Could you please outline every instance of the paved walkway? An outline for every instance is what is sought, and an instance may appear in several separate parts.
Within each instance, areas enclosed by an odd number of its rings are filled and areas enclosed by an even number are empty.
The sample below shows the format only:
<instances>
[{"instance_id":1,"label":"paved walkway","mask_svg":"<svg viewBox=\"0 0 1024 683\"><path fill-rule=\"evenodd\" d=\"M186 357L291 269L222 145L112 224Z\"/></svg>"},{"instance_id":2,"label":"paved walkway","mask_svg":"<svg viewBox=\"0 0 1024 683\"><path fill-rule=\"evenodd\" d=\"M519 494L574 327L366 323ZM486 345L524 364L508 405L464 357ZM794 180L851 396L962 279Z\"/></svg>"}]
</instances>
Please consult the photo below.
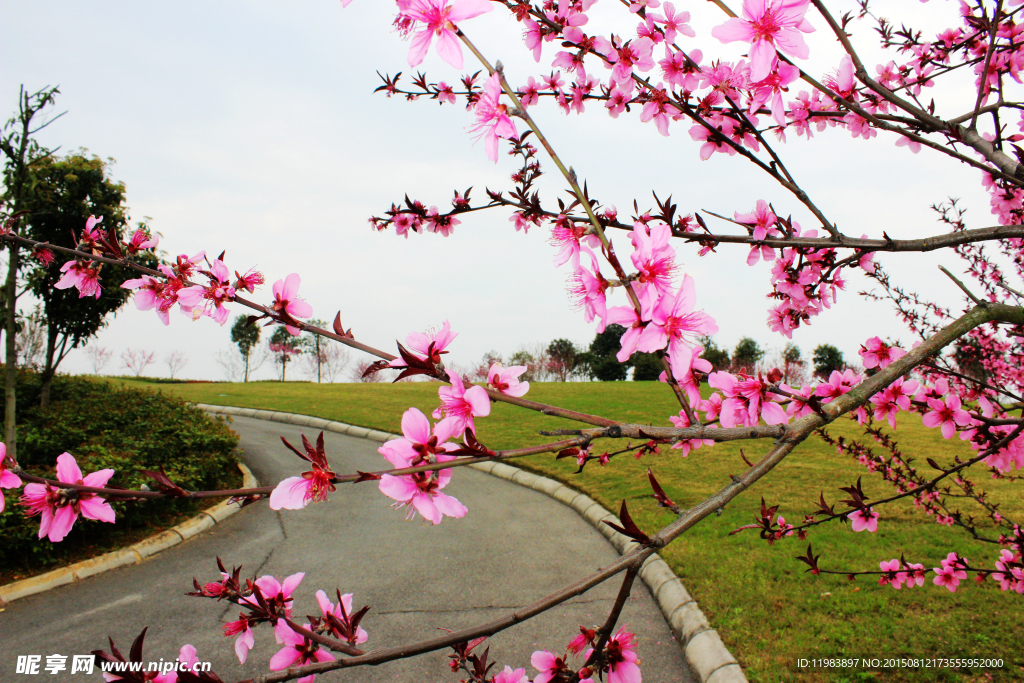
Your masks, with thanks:
<instances>
[{"instance_id":1,"label":"paved walkway","mask_svg":"<svg viewBox=\"0 0 1024 683\"><path fill-rule=\"evenodd\" d=\"M463 520L447 519L436 528L420 519L408 523L370 483L341 486L328 502L298 511L272 512L265 503L252 505L205 533L137 565L116 570L11 603L0 615L0 681L33 680L14 673L17 654L83 654L106 645L107 633L125 653L135 635L149 625L145 660L174 659L181 644L191 642L226 682L266 673L268 660L278 649L268 628L258 629L248 665L239 666L229 640L220 635L221 624L237 618L238 607L185 596L194 575L202 582L219 578L214 559L222 556L226 566L243 565L243 576L271 574L281 578L301 570L307 574L296 594L296 615L320 614L312 594L318 589L353 593L356 608L368 603L372 609L362 623L370 635L367 649L436 637L438 628L460 629L505 615L618 558L610 543L572 510L540 493L461 467L446 490L471 510ZM616 579L490 640L492 659L528 669L533 650L562 651L580 623L591 626L603 622L620 582ZM638 582L620 620L638 633L644 683L690 683L695 681L662 615L645 587ZM300 427L236 416L232 427L242 435L243 459L261 482L275 482L300 472L304 463L282 446L280 435L298 446ZM361 681L457 680L448 672L446 651L411 659L322 676L323 681ZM339 472L378 469L385 465L375 442L329 433L325 435L328 459ZM41 680L79 682L89 677L41 673Z\"/></svg>"}]
</instances>

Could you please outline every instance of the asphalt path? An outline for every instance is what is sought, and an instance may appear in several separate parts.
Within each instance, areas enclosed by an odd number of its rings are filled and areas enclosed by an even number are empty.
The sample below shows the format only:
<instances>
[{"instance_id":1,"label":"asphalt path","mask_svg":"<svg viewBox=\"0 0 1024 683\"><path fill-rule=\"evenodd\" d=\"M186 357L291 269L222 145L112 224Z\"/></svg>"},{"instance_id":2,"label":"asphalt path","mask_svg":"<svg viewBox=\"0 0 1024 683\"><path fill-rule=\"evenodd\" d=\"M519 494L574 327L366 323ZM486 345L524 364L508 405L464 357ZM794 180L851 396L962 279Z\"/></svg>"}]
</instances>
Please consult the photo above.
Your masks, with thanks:
<instances>
[{"instance_id":1,"label":"asphalt path","mask_svg":"<svg viewBox=\"0 0 1024 683\"><path fill-rule=\"evenodd\" d=\"M65 681L76 683L100 679L66 672L33 676L15 674L17 655L74 655L105 647L108 634L126 655L133 638L147 625L145 661L174 660L181 645L189 642L226 682L267 673L269 658L280 649L267 626L256 630L256 644L245 665L239 665L230 640L221 634L222 625L239 617L236 605L184 596L195 576L202 582L219 580L215 557L221 556L226 566L242 565L242 576L271 574L281 579L302 570L306 575L295 594L295 615L319 615L314 591L353 593L355 607L372 606L362 624L371 638L362 647L369 650L437 637L440 628L461 629L504 616L606 565L619 556L606 539L568 507L540 493L467 468L459 468L445 491L470 508L465 519L446 519L436 527L420 518L408 522L372 484L344 485L325 502L299 511L272 511L264 501L250 506L206 532L134 566L121 568L11 603L0 615L0 682ZM537 674L529 665L530 653L541 648L561 654L581 623L591 628L604 621L621 581L617 579L489 639L491 659ZM619 621L637 632L644 683L695 682L659 609L643 584L638 581ZM241 436L243 459L261 483L273 483L301 472L306 464L280 444L281 435L299 446L301 427L235 416L232 426ZM368 683L417 680L457 681L447 666L449 650L375 666L329 673L317 680ZM374 470L387 466L373 441L326 433L327 457L336 471Z\"/></svg>"}]
</instances>

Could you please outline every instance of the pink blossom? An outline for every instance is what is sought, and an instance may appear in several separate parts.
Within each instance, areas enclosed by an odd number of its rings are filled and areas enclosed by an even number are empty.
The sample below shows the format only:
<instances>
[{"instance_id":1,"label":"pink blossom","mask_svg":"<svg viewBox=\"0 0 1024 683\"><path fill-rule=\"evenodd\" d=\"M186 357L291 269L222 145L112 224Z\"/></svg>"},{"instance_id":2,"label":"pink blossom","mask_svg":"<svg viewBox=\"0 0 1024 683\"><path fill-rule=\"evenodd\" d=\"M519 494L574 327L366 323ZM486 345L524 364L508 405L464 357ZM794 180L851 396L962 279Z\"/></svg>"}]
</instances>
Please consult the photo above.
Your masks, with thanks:
<instances>
[{"instance_id":1,"label":"pink blossom","mask_svg":"<svg viewBox=\"0 0 1024 683\"><path fill-rule=\"evenodd\" d=\"M960 570L953 566L947 567L938 567L933 569L936 575L933 579L933 584L937 586L944 586L951 592L955 592L961 580L966 580L967 576L966 571Z\"/></svg>"},{"instance_id":2,"label":"pink blossom","mask_svg":"<svg viewBox=\"0 0 1024 683\"><path fill-rule=\"evenodd\" d=\"M991 574L993 580L1000 583L1001 590L1005 591L1013 590L1024 595L1024 570L1019 565L1021 560L1020 556L1009 550L1003 549L1000 553L1000 558L995 562L995 566L998 571ZM1016 562L1018 566L1011 566Z\"/></svg>"},{"instance_id":3,"label":"pink blossom","mask_svg":"<svg viewBox=\"0 0 1024 683\"><path fill-rule=\"evenodd\" d=\"M534 679L533 683L548 683L554 679L559 680L565 680L565 676L573 673L571 669L567 666L565 661L549 651L543 650L533 652L531 659L531 665L540 672Z\"/></svg>"},{"instance_id":4,"label":"pink blossom","mask_svg":"<svg viewBox=\"0 0 1024 683\"><path fill-rule=\"evenodd\" d=\"M144 311L157 308L157 313L165 325L169 325L169 310L174 302L164 298L169 284L164 281L144 274L141 278L126 281L122 284L122 288L135 290L134 302L138 310Z\"/></svg>"},{"instance_id":5,"label":"pink blossom","mask_svg":"<svg viewBox=\"0 0 1024 683\"><path fill-rule=\"evenodd\" d=\"M679 385L686 392L690 402L697 405L700 401L700 382L693 372L708 374L713 370L712 364L700 356L704 350L700 345L689 349L684 348L674 353L669 355L670 365L673 377Z\"/></svg>"},{"instance_id":6,"label":"pink blossom","mask_svg":"<svg viewBox=\"0 0 1024 683\"><path fill-rule=\"evenodd\" d=\"M672 278L677 269L675 258L676 252L670 243L672 234L669 225L659 222L648 225L641 221L637 221L630 236L635 251L631 254L631 260L639 273L633 286L647 310L659 296L670 293L672 285Z\"/></svg>"},{"instance_id":7,"label":"pink blossom","mask_svg":"<svg viewBox=\"0 0 1024 683\"><path fill-rule=\"evenodd\" d=\"M851 369L846 369L841 373L838 371L832 371L828 381L817 386L815 390L815 395L824 399L822 402L826 403L848 392L863 379Z\"/></svg>"},{"instance_id":8,"label":"pink blossom","mask_svg":"<svg viewBox=\"0 0 1024 683\"><path fill-rule=\"evenodd\" d=\"M872 337L866 341L859 352L863 360L864 369L868 369L877 367L883 369L892 362L906 355L906 351L894 346L892 347L881 341L879 337Z\"/></svg>"},{"instance_id":9,"label":"pink blossom","mask_svg":"<svg viewBox=\"0 0 1024 683\"><path fill-rule=\"evenodd\" d=\"M320 648L319 644L315 643L288 628L281 631L282 640L285 646L272 657L268 667L273 671L280 671L295 666L299 666L319 662L333 661L337 658L328 651ZM297 683L312 683L315 679L315 675L309 675L298 679ZM311 628L308 624L305 628Z\"/></svg>"},{"instance_id":10,"label":"pink blossom","mask_svg":"<svg viewBox=\"0 0 1024 683\"><path fill-rule=\"evenodd\" d=\"M51 542L59 542L65 538L80 514L89 519L111 523L115 522L115 513L108 503L96 494L61 488L54 488L47 484L26 483L20 502L28 508L28 516L42 515L38 538L48 537ZM114 473L114 469L105 469L83 476L75 458L66 452L57 457L57 478L61 483L103 488Z\"/></svg>"},{"instance_id":11,"label":"pink blossom","mask_svg":"<svg viewBox=\"0 0 1024 683\"><path fill-rule=\"evenodd\" d=\"M284 443L301 457L312 465L312 469L299 476L287 478L280 482L271 493L269 504L272 510L288 509L295 510L304 508L309 502L324 502L327 498L327 493L335 491L335 473L331 470L326 458L324 447L323 433L322 431L315 447L302 434L302 439L306 454L301 453L286 442Z\"/></svg>"},{"instance_id":12,"label":"pink blossom","mask_svg":"<svg viewBox=\"0 0 1024 683\"><path fill-rule=\"evenodd\" d=\"M99 272L98 268L74 260L65 263L60 269L65 275L53 286L57 289L67 289L75 286L80 291L79 298L93 296L98 299L101 295L102 289L98 280Z\"/></svg>"},{"instance_id":13,"label":"pink blossom","mask_svg":"<svg viewBox=\"0 0 1024 683\"><path fill-rule=\"evenodd\" d=\"M899 590L908 578L907 572L903 571L899 571L902 565L898 559L880 562L880 569L886 573L879 578L879 585L892 585L895 589Z\"/></svg>"},{"instance_id":14,"label":"pink blossom","mask_svg":"<svg viewBox=\"0 0 1024 683\"><path fill-rule=\"evenodd\" d=\"M568 292L576 301L576 308L584 308L584 318L587 323L592 322L595 318L599 318L598 333L603 332L607 324L607 310L605 292L609 284L600 272L596 257L590 249L582 247L590 255L593 272L582 266L578 266L574 275L569 278Z\"/></svg>"},{"instance_id":15,"label":"pink blossom","mask_svg":"<svg viewBox=\"0 0 1024 683\"><path fill-rule=\"evenodd\" d=\"M605 324L618 324L626 327L626 331L620 339L620 349L616 356L617 360L621 363L626 362L637 349L639 340L647 323L643 321L633 306L619 306L608 309Z\"/></svg>"},{"instance_id":16,"label":"pink blossom","mask_svg":"<svg viewBox=\"0 0 1024 683\"><path fill-rule=\"evenodd\" d=\"M695 299L695 286L691 276L686 275L678 291L660 296L651 309L651 324L644 329L637 343L637 350L644 352L652 352L665 348L667 344L671 354L681 354L683 348L693 348L690 339L700 335L712 335L719 331L713 318L702 311L694 311Z\"/></svg>"},{"instance_id":17,"label":"pink blossom","mask_svg":"<svg viewBox=\"0 0 1024 683\"><path fill-rule=\"evenodd\" d=\"M410 18L427 25L412 37L407 63L412 67L419 65L423 60L434 37L438 38L437 53L445 61L457 69L461 69L463 65L463 58L459 40L455 32L456 27L455 23L472 18L491 11L492 5L489 0L415 0L408 0L402 13Z\"/></svg>"},{"instance_id":18,"label":"pink blossom","mask_svg":"<svg viewBox=\"0 0 1024 683\"><path fill-rule=\"evenodd\" d=\"M477 133L477 140L484 138L488 158L493 162L497 163L498 153L498 138L510 139L517 138L518 134L515 126L508 114L506 105L498 103L503 91L499 76L495 71L485 82L483 91L480 95L474 110L477 120L471 130Z\"/></svg>"},{"instance_id":19,"label":"pink blossom","mask_svg":"<svg viewBox=\"0 0 1024 683\"><path fill-rule=\"evenodd\" d=\"M158 244L159 238L150 234L148 230L141 227L134 231L133 235L126 244L126 251L130 254L134 255L146 249L155 248Z\"/></svg>"},{"instance_id":20,"label":"pink blossom","mask_svg":"<svg viewBox=\"0 0 1024 683\"><path fill-rule=\"evenodd\" d=\"M493 683L529 683L529 679L524 668L512 670L510 666L506 665L505 668L494 676Z\"/></svg>"},{"instance_id":21,"label":"pink blossom","mask_svg":"<svg viewBox=\"0 0 1024 683\"><path fill-rule=\"evenodd\" d=\"M0 488L16 488L22 485L21 479L15 474L7 469L6 454L6 445L0 442ZM0 492L0 512L4 511L5 503L4 496Z\"/></svg>"},{"instance_id":22,"label":"pink blossom","mask_svg":"<svg viewBox=\"0 0 1024 683\"><path fill-rule=\"evenodd\" d=\"M255 643L253 631L251 629L248 617L244 613L240 613L238 620L224 624L222 628L225 637L237 636L234 645L235 652L241 664L245 664L249 651L253 648Z\"/></svg>"},{"instance_id":23,"label":"pink blossom","mask_svg":"<svg viewBox=\"0 0 1024 683\"><path fill-rule=\"evenodd\" d=\"M300 276L296 273L292 273L284 280L279 280L274 283L272 290L275 299L271 308L286 321L298 318L309 318L312 314L312 307L298 296L298 291L301 281ZM296 336L300 334L300 329L291 325L286 325L286 329L291 335Z\"/></svg>"},{"instance_id":24,"label":"pink blossom","mask_svg":"<svg viewBox=\"0 0 1024 683\"><path fill-rule=\"evenodd\" d=\"M605 66L612 69L612 74L610 87L615 84L624 84L632 81L633 69L643 73L654 67L655 63L652 57L654 42L648 38L640 38L623 44L617 38L613 45L614 51L610 53Z\"/></svg>"},{"instance_id":25,"label":"pink blossom","mask_svg":"<svg viewBox=\"0 0 1024 683\"><path fill-rule=\"evenodd\" d=\"M461 378L456 372L450 375L451 387L440 387L439 394L442 404L433 413L434 419L440 419L442 415L456 419L455 435L461 435L468 428L476 432L473 418L487 416L490 411L490 400L484 388L479 386L472 386L467 390Z\"/></svg>"},{"instance_id":26,"label":"pink blossom","mask_svg":"<svg viewBox=\"0 0 1024 683\"><path fill-rule=\"evenodd\" d=\"M256 286L264 284L265 280L262 273L253 268L243 275L235 271L236 280L233 286L237 290L244 290L254 294Z\"/></svg>"},{"instance_id":27,"label":"pink blossom","mask_svg":"<svg viewBox=\"0 0 1024 683\"><path fill-rule=\"evenodd\" d=\"M459 334L451 332L450 323L446 320L439 330L429 330L425 333L413 332L406 336L405 347L421 360L428 360L435 364L442 362L440 356L447 353L446 348ZM407 367L404 361L399 358L390 362L390 367L401 368Z\"/></svg>"},{"instance_id":28,"label":"pink blossom","mask_svg":"<svg viewBox=\"0 0 1024 683\"><path fill-rule=\"evenodd\" d=\"M870 532L877 532L877 523L880 515L872 510L874 508L866 508L857 510L846 515L852 521L852 531L857 532L866 530Z\"/></svg>"},{"instance_id":29,"label":"pink blossom","mask_svg":"<svg viewBox=\"0 0 1024 683\"><path fill-rule=\"evenodd\" d=\"M498 362L492 364L488 372L488 385L498 392L514 397L521 397L529 391L529 382L520 382L518 378L527 370L527 366L512 366L505 368Z\"/></svg>"},{"instance_id":30,"label":"pink blossom","mask_svg":"<svg viewBox=\"0 0 1024 683\"><path fill-rule=\"evenodd\" d=\"M469 510L456 499L441 492L451 479L451 469L444 469L434 472L425 472L396 476L386 474L381 477L379 489L383 494L397 501L395 507L409 506L408 519L413 518L418 513L434 524L439 524L444 516L462 518ZM449 460L454 456L436 455L438 462Z\"/></svg>"},{"instance_id":31,"label":"pink blossom","mask_svg":"<svg viewBox=\"0 0 1024 683\"><path fill-rule=\"evenodd\" d=\"M941 432L944 438L949 439L955 434L957 425L966 426L971 425L971 416L961 408L961 399L955 395L951 395L944 401L934 398L928 398L927 402L931 410L922 416L922 421L925 426L931 428L941 425Z\"/></svg>"},{"instance_id":32,"label":"pink blossom","mask_svg":"<svg viewBox=\"0 0 1024 683\"><path fill-rule=\"evenodd\" d=\"M102 216L98 218L92 215L86 220L86 225L78 242L78 249L85 251L94 246L97 246L97 242L102 239L103 235L99 226L104 217Z\"/></svg>"},{"instance_id":33,"label":"pink blossom","mask_svg":"<svg viewBox=\"0 0 1024 683\"><path fill-rule=\"evenodd\" d=\"M754 211L750 213L744 214L734 213L734 218L736 222L753 227L753 239L756 241L764 240L769 234L773 236L778 235L778 230L774 227L777 223L778 219L766 201L762 200L758 200Z\"/></svg>"},{"instance_id":34,"label":"pink blossom","mask_svg":"<svg viewBox=\"0 0 1024 683\"><path fill-rule=\"evenodd\" d=\"M738 426L755 426L761 418L769 425L786 424L789 420L784 409L772 399L781 398L768 392L768 385L760 375L756 378L741 373L738 378L730 373L718 371L710 374L708 380L709 386L721 390L725 397L720 410L720 424L727 428Z\"/></svg>"},{"instance_id":35,"label":"pink blossom","mask_svg":"<svg viewBox=\"0 0 1024 683\"><path fill-rule=\"evenodd\" d=\"M377 451L398 469L433 462L436 456L459 448L456 444L446 442L456 434L457 422L452 419L444 419L437 423L432 430L429 421L423 413L415 408L410 408L403 415L401 422L403 437L387 441Z\"/></svg>"},{"instance_id":36,"label":"pink blossom","mask_svg":"<svg viewBox=\"0 0 1024 683\"><path fill-rule=\"evenodd\" d=\"M608 683L641 683L641 672L639 666L639 659L636 653L637 642L635 634L627 630L624 625L608 642L605 648L603 669L608 673L607 679ZM590 657L592 650L585 653L586 659Z\"/></svg>"},{"instance_id":37,"label":"pink blossom","mask_svg":"<svg viewBox=\"0 0 1024 683\"><path fill-rule=\"evenodd\" d=\"M800 33L814 32L813 28L804 17L810 0L744 0L742 18L734 17L712 29L712 36L723 42L743 41L751 43L750 57L751 81L756 82L763 80L769 75L776 61L775 51L778 49L801 59L809 57L809 49Z\"/></svg>"},{"instance_id":38,"label":"pink blossom","mask_svg":"<svg viewBox=\"0 0 1024 683\"><path fill-rule=\"evenodd\" d=\"M678 33L690 37L695 37L696 33L689 25L691 18L690 13L686 11L676 12L675 5L671 2L665 2L663 6L663 17L654 12L655 22L662 25L666 43L674 43ZM693 61L700 62L700 56L695 56Z\"/></svg>"},{"instance_id":39,"label":"pink blossom","mask_svg":"<svg viewBox=\"0 0 1024 683\"><path fill-rule=\"evenodd\" d=\"M917 154L920 152L921 147L921 143L908 137L901 135L894 145L898 147L908 147L912 153Z\"/></svg>"},{"instance_id":40,"label":"pink blossom","mask_svg":"<svg viewBox=\"0 0 1024 683\"><path fill-rule=\"evenodd\" d=\"M447 418L437 423L431 432L429 421L418 409L411 408L403 415L402 424L404 438L390 440L377 450L396 468L400 468L450 460L455 457L444 454L449 451L454 450L458 447L445 441L465 429L456 418ZM462 517L468 510L456 499L440 492L451 480L451 468L437 471L395 476L386 474L382 476L379 486L380 492L397 501L396 506L408 506L410 519L418 513L435 524L439 524L443 516Z\"/></svg>"},{"instance_id":41,"label":"pink blossom","mask_svg":"<svg viewBox=\"0 0 1024 683\"><path fill-rule=\"evenodd\" d=\"M293 602L292 595L306 575L302 572L288 576L283 582L279 582L273 575L265 575L260 577L254 582L268 605L270 612L279 616L291 617ZM283 619L275 618L274 623L275 641L279 644L286 642L285 637L291 630ZM255 596L243 598L238 602L244 605L258 606L258 602Z\"/></svg>"},{"instance_id":42,"label":"pink blossom","mask_svg":"<svg viewBox=\"0 0 1024 683\"><path fill-rule=\"evenodd\" d=\"M687 90L692 92L699 87L699 63L702 59L702 54L700 50L693 50L689 61L685 53L673 50L665 46L665 59L659 61L663 76L670 86Z\"/></svg>"},{"instance_id":43,"label":"pink blossom","mask_svg":"<svg viewBox=\"0 0 1024 683\"><path fill-rule=\"evenodd\" d=\"M704 446L715 446L714 439L683 439L673 443L670 448L681 450L681 457L687 457L690 452ZM691 426L690 420L686 414L685 410L680 410L677 416L670 416L669 421L677 428L683 429Z\"/></svg>"},{"instance_id":44,"label":"pink blossom","mask_svg":"<svg viewBox=\"0 0 1024 683\"><path fill-rule=\"evenodd\" d=\"M738 126L733 119L716 114L707 118L706 122L712 126L711 131L704 125L694 125L688 130L693 141L704 142L700 150L700 160L708 160L715 152L724 153L731 157L737 153L733 145L729 144L729 140Z\"/></svg>"},{"instance_id":45,"label":"pink blossom","mask_svg":"<svg viewBox=\"0 0 1024 683\"><path fill-rule=\"evenodd\" d=\"M336 605L330 602L325 592L319 589L315 594L316 599L325 618L331 616L343 624L348 624L349 618L353 613L352 598L352 593L340 594L340 602ZM354 634L352 634L348 641L351 645L357 645L368 641L368 633L361 627L357 626Z\"/></svg>"},{"instance_id":46,"label":"pink blossom","mask_svg":"<svg viewBox=\"0 0 1024 683\"><path fill-rule=\"evenodd\" d=\"M440 104L446 103L455 104L456 100L452 87L447 84L443 81L439 81L437 85L437 98Z\"/></svg>"}]
</instances>

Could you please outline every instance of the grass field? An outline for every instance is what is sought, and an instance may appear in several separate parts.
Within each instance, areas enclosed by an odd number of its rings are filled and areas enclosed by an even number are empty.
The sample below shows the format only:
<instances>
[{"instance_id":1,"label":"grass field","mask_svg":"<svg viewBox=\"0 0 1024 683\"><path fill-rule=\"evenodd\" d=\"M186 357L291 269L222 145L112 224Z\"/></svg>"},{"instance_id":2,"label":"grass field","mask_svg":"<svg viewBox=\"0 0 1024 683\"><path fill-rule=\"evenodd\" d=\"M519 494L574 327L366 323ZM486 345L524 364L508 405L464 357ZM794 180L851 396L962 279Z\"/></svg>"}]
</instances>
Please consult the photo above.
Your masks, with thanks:
<instances>
[{"instance_id":1,"label":"grass field","mask_svg":"<svg viewBox=\"0 0 1024 683\"><path fill-rule=\"evenodd\" d=\"M846 495L837 490L864 475L864 490L872 499L892 494L863 467L812 437L766 478L732 502L720 516L707 519L662 552L753 681L1024 681L1024 652L1019 646L1024 606L1020 595L1003 593L993 583L962 585L956 594L932 585L898 591L864 577L853 582L841 577L812 577L796 559L808 546L794 537L769 546L753 530L730 536L728 532L753 521L762 496L792 523L812 511L820 490L831 504ZM578 476L571 458L555 462L551 454L520 459L515 464L569 483L615 511L624 498L640 528L653 532L670 521L672 515L654 504L644 472L650 465L669 496L685 508L701 500L745 469L738 443L700 449L684 459L669 449L640 461L622 455L603 468L592 463ZM162 384L159 389L192 401L303 413L389 431L398 431L402 411L414 405L428 414L437 404L437 385L426 383L324 385L265 382L244 384ZM855 533L837 523L812 529L809 538L825 569L877 570L879 561L900 557L932 567L953 550L982 566L992 566L999 548L972 540L965 532L941 526L903 502L883 509L877 533ZM599 384L533 384L527 398L626 421L668 425L667 417L679 411L669 391L657 383L623 382ZM797 670L798 657L1002 657L1005 667L994 670L905 670L832 672ZM491 448L509 448L545 442L538 430L579 425L501 404L493 404L491 417L478 420L479 438ZM898 435L904 455L946 463L970 451L960 440L944 441L938 431L922 428L919 417L900 421ZM986 488L1008 518L1020 519L1024 503L1008 482L990 481L979 471L973 479ZM844 419L828 428L835 435L858 436L857 425ZM771 446L766 440L741 445L752 462ZM597 452L615 449L615 443L597 444ZM450 490L457 496L458 476ZM963 512L977 512L965 503Z\"/></svg>"}]
</instances>

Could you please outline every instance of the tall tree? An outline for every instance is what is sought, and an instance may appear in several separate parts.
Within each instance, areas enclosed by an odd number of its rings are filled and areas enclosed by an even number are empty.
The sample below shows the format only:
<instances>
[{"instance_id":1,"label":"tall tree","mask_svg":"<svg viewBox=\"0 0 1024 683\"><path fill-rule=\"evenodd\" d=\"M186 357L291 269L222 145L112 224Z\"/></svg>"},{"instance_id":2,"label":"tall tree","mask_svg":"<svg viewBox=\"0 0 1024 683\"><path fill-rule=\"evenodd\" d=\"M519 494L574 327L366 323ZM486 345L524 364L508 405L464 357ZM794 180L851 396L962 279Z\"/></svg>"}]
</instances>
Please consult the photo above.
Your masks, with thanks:
<instances>
[{"instance_id":1,"label":"tall tree","mask_svg":"<svg viewBox=\"0 0 1024 683\"><path fill-rule=\"evenodd\" d=\"M320 335L311 333L306 333L299 338L298 345L304 352L310 354L312 361L312 365L316 371L317 383L322 383L322 366L326 360L324 352L326 341ZM313 318L308 321L309 324L321 328L327 328L330 326L325 321Z\"/></svg>"},{"instance_id":2,"label":"tall tree","mask_svg":"<svg viewBox=\"0 0 1024 683\"><path fill-rule=\"evenodd\" d=\"M626 379L628 364L620 363L615 356L621 349L620 339L627 329L617 324L610 324L601 332L596 335L589 348L589 369L591 378L601 381L620 381Z\"/></svg>"},{"instance_id":3,"label":"tall tree","mask_svg":"<svg viewBox=\"0 0 1024 683\"><path fill-rule=\"evenodd\" d=\"M753 373L757 363L764 357L765 353L754 339L747 337L743 337L734 350L732 360L734 371L740 372Z\"/></svg>"},{"instance_id":4,"label":"tall tree","mask_svg":"<svg viewBox=\"0 0 1024 683\"><path fill-rule=\"evenodd\" d=\"M38 161L33 169L31 190L27 192L23 202L30 213L26 218L28 236L57 246L74 247L76 237L82 233L90 216L103 217L97 228L119 240L125 237L128 218L123 185L109 178L110 163L81 150L63 157L49 156ZM47 337L41 381L41 405L48 405L50 384L58 366L71 350L83 345L108 323L108 316L122 308L132 293L120 285L135 275L128 269L108 264L97 265L99 283L102 288L98 297L84 296L76 288L56 289L55 285L63 275L59 268L39 262L33 265L28 275L29 290L42 302L47 324ZM152 252L145 251L134 257L137 262L153 267L158 263ZM146 230L140 223L139 229Z\"/></svg>"},{"instance_id":5,"label":"tall tree","mask_svg":"<svg viewBox=\"0 0 1024 683\"><path fill-rule=\"evenodd\" d=\"M0 149L5 157L3 200L10 214L4 218L5 229L17 223L16 217L24 210L24 195L31 186L31 177L34 164L50 155L54 151L41 148L32 136L57 119L60 115L42 123L36 117L53 102L59 89L48 87L29 95L22 86L19 93L18 114L7 122L0 137ZM5 340L5 408L4 441L7 446L7 455L12 459L16 459L16 394L17 372L16 318L18 292L18 271L21 266L18 244L10 240L8 244L9 256L3 301Z\"/></svg>"},{"instance_id":6,"label":"tall tree","mask_svg":"<svg viewBox=\"0 0 1024 683\"><path fill-rule=\"evenodd\" d=\"M269 348L276 364L280 365L281 369L281 382L286 381L286 368L291 359L291 356L301 353L299 346L299 338L291 335L284 326L276 326L269 340Z\"/></svg>"},{"instance_id":7,"label":"tall tree","mask_svg":"<svg viewBox=\"0 0 1024 683\"><path fill-rule=\"evenodd\" d=\"M250 359L259 342L261 331L260 326L249 322L249 315L240 315L235 319L230 332L232 342L236 344L243 359L244 365L243 381L247 383L250 370Z\"/></svg>"},{"instance_id":8,"label":"tall tree","mask_svg":"<svg viewBox=\"0 0 1024 683\"><path fill-rule=\"evenodd\" d=\"M823 344L815 347L812 357L815 375L823 379L828 379L832 371L839 371L843 369L845 364L842 352L835 346L828 344Z\"/></svg>"},{"instance_id":9,"label":"tall tree","mask_svg":"<svg viewBox=\"0 0 1024 683\"><path fill-rule=\"evenodd\" d=\"M728 371L730 367L731 359L727 350L719 348L711 336L704 335L697 340L704 350L701 356L712 365L713 371Z\"/></svg>"},{"instance_id":10,"label":"tall tree","mask_svg":"<svg viewBox=\"0 0 1024 683\"><path fill-rule=\"evenodd\" d=\"M547 349L548 358L547 369L558 381L566 382L576 369L579 362L579 352L572 341L565 339L556 339L551 342Z\"/></svg>"}]
</instances>

